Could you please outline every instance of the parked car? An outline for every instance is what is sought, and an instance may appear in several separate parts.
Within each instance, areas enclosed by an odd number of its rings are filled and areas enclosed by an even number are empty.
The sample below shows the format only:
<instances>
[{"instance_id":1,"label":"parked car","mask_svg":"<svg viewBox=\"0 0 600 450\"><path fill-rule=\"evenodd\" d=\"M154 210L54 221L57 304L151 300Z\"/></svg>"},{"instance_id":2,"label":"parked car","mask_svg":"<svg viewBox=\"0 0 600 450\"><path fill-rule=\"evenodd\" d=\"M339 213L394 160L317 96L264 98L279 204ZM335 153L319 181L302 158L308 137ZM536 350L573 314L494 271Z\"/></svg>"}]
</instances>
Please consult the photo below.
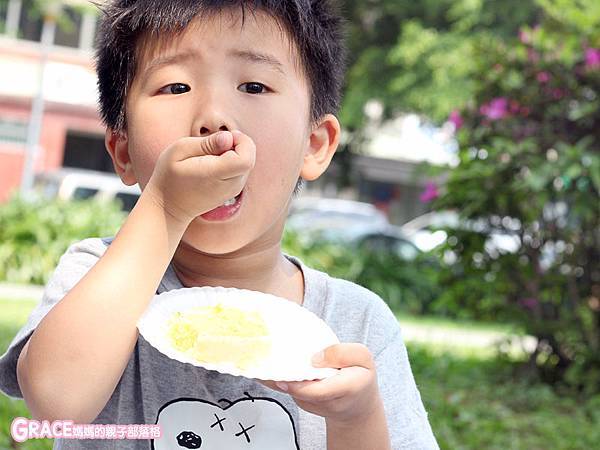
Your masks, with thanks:
<instances>
[{"instance_id":1,"label":"parked car","mask_svg":"<svg viewBox=\"0 0 600 450\"><path fill-rule=\"evenodd\" d=\"M385 214L379 210L372 204L349 200L305 197L294 200L286 226L308 240L319 240L346 245L378 252L390 251L407 260L412 260L420 253L419 249L410 241L402 236L400 229L390 224Z\"/></svg>"},{"instance_id":2,"label":"parked car","mask_svg":"<svg viewBox=\"0 0 600 450\"><path fill-rule=\"evenodd\" d=\"M93 198L104 200L120 200L123 210L130 211L135 205L141 193L140 189L137 185L131 186L124 185L117 175L89 170L70 168L63 168L56 170L37 174L34 180L34 187L45 196L56 197L67 200Z\"/></svg>"},{"instance_id":3,"label":"parked car","mask_svg":"<svg viewBox=\"0 0 600 450\"><path fill-rule=\"evenodd\" d=\"M445 242L448 236L445 231L435 229L442 227L484 232L489 231L489 226L484 220L472 221L461 221L457 212L451 211L441 211L439 212L431 212L418 217L403 225L401 230L405 237L415 244L421 251L425 252L429 251ZM518 220L509 218L502 218L503 227L508 231L503 232L496 230L491 231L488 238L484 244L484 250L491 255L511 253L517 253L521 247L521 241L516 232L520 231L521 224ZM566 244L562 241L555 242L549 241L541 248L540 263L541 270L546 270L560 260L561 254L566 250ZM567 213L568 208L560 202L556 204L549 204L544 210L545 217L549 220L558 217L564 217L564 221L568 224L569 218ZM448 253L444 256L447 263L453 263L454 257Z\"/></svg>"},{"instance_id":4,"label":"parked car","mask_svg":"<svg viewBox=\"0 0 600 450\"><path fill-rule=\"evenodd\" d=\"M412 220L401 226L402 233L417 246L422 251L426 252L431 250L445 242L448 236L446 231L437 229L442 227L446 228L459 229L482 232L488 230L488 225L482 221L462 221L456 211L437 211L427 213ZM517 252L520 247L520 239L515 235L492 230L488 239L485 244L486 251L490 252L513 253Z\"/></svg>"},{"instance_id":5,"label":"parked car","mask_svg":"<svg viewBox=\"0 0 600 450\"><path fill-rule=\"evenodd\" d=\"M389 226L389 222L385 214L377 209L372 204L350 200L306 197L294 199L287 222L289 228L300 231L317 232L329 240L352 240L355 236L364 234L369 232L383 230Z\"/></svg>"},{"instance_id":6,"label":"parked car","mask_svg":"<svg viewBox=\"0 0 600 450\"><path fill-rule=\"evenodd\" d=\"M366 234L357 238L356 243L358 247L374 252L379 253L391 252L403 260L412 261L423 252L409 240L404 237L398 227L391 225L385 230Z\"/></svg>"}]
</instances>

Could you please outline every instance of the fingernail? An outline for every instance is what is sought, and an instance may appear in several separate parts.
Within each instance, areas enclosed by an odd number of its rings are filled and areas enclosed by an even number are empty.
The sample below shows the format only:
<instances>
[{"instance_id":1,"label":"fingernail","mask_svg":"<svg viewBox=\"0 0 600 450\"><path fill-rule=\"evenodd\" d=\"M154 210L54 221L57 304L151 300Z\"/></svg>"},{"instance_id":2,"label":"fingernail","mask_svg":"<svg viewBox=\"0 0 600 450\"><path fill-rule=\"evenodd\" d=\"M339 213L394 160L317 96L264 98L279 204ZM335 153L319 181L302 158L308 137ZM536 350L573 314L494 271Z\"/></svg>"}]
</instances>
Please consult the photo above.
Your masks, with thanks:
<instances>
[{"instance_id":1,"label":"fingernail","mask_svg":"<svg viewBox=\"0 0 600 450\"><path fill-rule=\"evenodd\" d=\"M288 386L287 383L283 382L276 382L277 388L278 386L281 390L286 391L288 390Z\"/></svg>"},{"instance_id":2,"label":"fingernail","mask_svg":"<svg viewBox=\"0 0 600 450\"><path fill-rule=\"evenodd\" d=\"M224 146L227 142L226 132L219 132L218 134L217 132L216 142L218 146Z\"/></svg>"},{"instance_id":3,"label":"fingernail","mask_svg":"<svg viewBox=\"0 0 600 450\"><path fill-rule=\"evenodd\" d=\"M319 352L313 355L312 360L313 365L320 364L324 361L324 352L322 351Z\"/></svg>"}]
</instances>

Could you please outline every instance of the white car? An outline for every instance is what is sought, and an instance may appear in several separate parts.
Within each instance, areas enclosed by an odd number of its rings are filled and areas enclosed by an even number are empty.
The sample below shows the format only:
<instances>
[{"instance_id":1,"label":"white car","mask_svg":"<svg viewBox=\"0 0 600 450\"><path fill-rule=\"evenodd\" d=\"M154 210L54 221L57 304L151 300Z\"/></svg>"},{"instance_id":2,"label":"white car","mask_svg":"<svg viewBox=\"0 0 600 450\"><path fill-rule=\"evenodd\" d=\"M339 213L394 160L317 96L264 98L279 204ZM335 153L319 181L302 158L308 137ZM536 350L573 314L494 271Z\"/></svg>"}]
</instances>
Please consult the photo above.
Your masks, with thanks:
<instances>
[{"instance_id":1,"label":"white car","mask_svg":"<svg viewBox=\"0 0 600 450\"><path fill-rule=\"evenodd\" d=\"M292 206L286 227L308 240L317 239L352 247L366 249L375 253L390 252L394 253L400 258L406 260L413 260L419 255L420 251L411 241L404 238L399 228L390 224L385 214L369 203L340 199L317 198L303 197L295 200Z\"/></svg>"},{"instance_id":2,"label":"white car","mask_svg":"<svg viewBox=\"0 0 600 450\"><path fill-rule=\"evenodd\" d=\"M56 197L67 200L72 199L79 199L94 198L102 200L120 200L123 210L130 211L135 205L141 193L140 189L137 185L131 186L124 185L117 175L113 174L82 169L63 168L53 171L36 174L33 186L44 195L50 197Z\"/></svg>"},{"instance_id":3,"label":"white car","mask_svg":"<svg viewBox=\"0 0 600 450\"><path fill-rule=\"evenodd\" d=\"M303 197L294 199L286 225L290 229L302 233L317 233L323 238L330 241L350 241L359 236L375 232L385 231L390 225L386 215L371 204L362 202L340 199Z\"/></svg>"},{"instance_id":4,"label":"white car","mask_svg":"<svg viewBox=\"0 0 600 450\"><path fill-rule=\"evenodd\" d=\"M461 221L458 213L454 211L440 211L427 213L412 220L401 226L401 230L406 237L410 240L422 251L427 252L444 243L448 236L446 232L442 230L433 230L440 227L469 230L480 232L486 231L489 227L482 221ZM490 253L498 252L503 253L516 253L521 246L519 237L515 234L504 233L493 230L485 244L485 250ZM517 224L507 224L512 225L517 226Z\"/></svg>"}]
</instances>

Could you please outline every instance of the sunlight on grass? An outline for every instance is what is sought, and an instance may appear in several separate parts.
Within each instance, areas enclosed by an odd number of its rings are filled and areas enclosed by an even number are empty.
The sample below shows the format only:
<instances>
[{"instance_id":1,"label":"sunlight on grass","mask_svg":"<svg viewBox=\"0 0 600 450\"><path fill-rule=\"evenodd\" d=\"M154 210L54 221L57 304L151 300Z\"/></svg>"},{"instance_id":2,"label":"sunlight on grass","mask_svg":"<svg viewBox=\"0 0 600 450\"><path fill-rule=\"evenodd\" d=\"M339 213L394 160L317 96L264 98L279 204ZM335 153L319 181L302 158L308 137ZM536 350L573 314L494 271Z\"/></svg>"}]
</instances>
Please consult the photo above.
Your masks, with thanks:
<instances>
[{"instance_id":1,"label":"sunlight on grass","mask_svg":"<svg viewBox=\"0 0 600 450\"><path fill-rule=\"evenodd\" d=\"M519 335L523 332L511 324L495 323L485 323L466 320L451 319L442 317L428 316L415 316L399 312L395 314L400 324L415 324L423 326L429 326L454 330L478 331L487 332L496 332Z\"/></svg>"}]
</instances>

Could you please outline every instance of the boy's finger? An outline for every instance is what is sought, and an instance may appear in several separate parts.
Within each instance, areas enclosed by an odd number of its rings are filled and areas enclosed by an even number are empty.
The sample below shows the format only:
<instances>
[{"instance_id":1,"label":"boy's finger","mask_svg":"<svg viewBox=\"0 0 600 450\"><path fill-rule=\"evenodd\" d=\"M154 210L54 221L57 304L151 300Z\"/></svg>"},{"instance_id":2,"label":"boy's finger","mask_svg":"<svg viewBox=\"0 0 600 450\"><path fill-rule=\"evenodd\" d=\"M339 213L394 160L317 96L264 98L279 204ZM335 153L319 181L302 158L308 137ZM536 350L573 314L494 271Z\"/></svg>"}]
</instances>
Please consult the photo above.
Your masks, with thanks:
<instances>
[{"instance_id":1,"label":"boy's finger","mask_svg":"<svg viewBox=\"0 0 600 450\"><path fill-rule=\"evenodd\" d=\"M273 390L281 391L281 389L277 386L275 381L269 380L264 380L257 379L255 380Z\"/></svg>"},{"instance_id":2,"label":"boy's finger","mask_svg":"<svg viewBox=\"0 0 600 450\"><path fill-rule=\"evenodd\" d=\"M220 131L209 136L200 138L196 137L187 137L180 140L175 147L174 152L174 156L177 161L181 161L193 157L211 155L219 155L233 148L233 136L231 132L227 131Z\"/></svg>"},{"instance_id":3,"label":"boy's finger","mask_svg":"<svg viewBox=\"0 0 600 450\"><path fill-rule=\"evenodd\" d=\"M233 137L233 146L236 152L241 158L244 161L252 167L254 167L256 156L256 146L253 140L247 135L238 130L232 130L231 133Z\"/></svg>"},{"instance_id":4,"label":"boy's finger","mask_svg":"<svg viewBox=\"0 0 600 450\"><path fill-rule=\"evenodd\" d=\"M240 176L247 175L249 171L253 169L256 161L256 148L254 143L250 137L238 131L235 130L231 132L233 139L234 151L229 152L225 152L221 155L217 157L202 158L202 162L207 169L209 164L211 173L220 179L225 180L231 179Z\"/></svg>"},{"instance_id":5,"label":"boy's finger","mask_svg":"<svg viewBox=\"0 0 600 450\"><path fill-rule=\"evenodd\" d=\"M336 344L328 347L313 356L313 365L316 367L321 367L342 368L356 366L368 369L374 369L374 364L373 359L369 350L365 345L358 343L345 343L341 344Z\"/></svg>"},{"instance_id":6,"label":"boy's finger","mask_svg":"<svg viewBox=\"0 0 600 450\"><path fill-rule=\"evenodd\" d=\"M337 375L316 381L309 381L278 383L276 384L277 390L287 393L296 399L318 403L335 400L352 394L363 387L364 381L368 379L366 376L366 369L359 367L351 367L340 371Z\"/></svg>"},{"instance_id":7,"label":"boy's finger","mask_svg":"<svg viewBox=\"0 0 600 450\"><path fill-rule=\"evenodd\" d=\"M207 157L203 157L202 164L202 170L207 171L213 176L221 180L227 180L247 175L254 165L254 160L249 158L245 155L241 155L234 151L230 151L218 157L211 155ZM199 164L196 168L200 168Z\"/></svg>"}]
</instances>

